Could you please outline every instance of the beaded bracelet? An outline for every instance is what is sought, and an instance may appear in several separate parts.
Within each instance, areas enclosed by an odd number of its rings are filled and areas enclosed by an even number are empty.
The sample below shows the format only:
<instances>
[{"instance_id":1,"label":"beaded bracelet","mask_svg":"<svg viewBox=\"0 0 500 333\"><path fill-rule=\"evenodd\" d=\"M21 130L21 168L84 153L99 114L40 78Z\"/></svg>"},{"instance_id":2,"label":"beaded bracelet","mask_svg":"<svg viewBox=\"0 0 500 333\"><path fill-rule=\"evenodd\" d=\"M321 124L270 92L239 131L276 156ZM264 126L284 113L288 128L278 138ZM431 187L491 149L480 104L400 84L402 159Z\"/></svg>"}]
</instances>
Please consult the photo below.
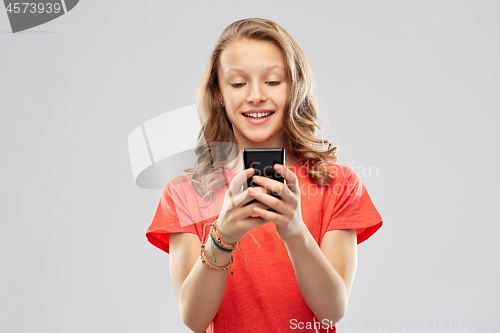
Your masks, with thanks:
<instances>
[{"instance_id":1,"label":"beaded bracelet","mask_svg":"<svg viewBox=\"0 0 500 333\"><path fill-rule=\"evenodd\" d=\"M212 224L208 223L204 225L203 230L203 234L200 255L202 262L202 264L206 264L209 268L217 270L225 270L230 269L231 274L234 275L232 267L234 263L234 258L232 252L240 243L240 250L242 253L245 263L245 269L248 271L247 263L245 254L242 246L239 241L232 245L227 244L223 242L221 238L217 235L216 230L216 225L218 218ZM210 224L210 231L212 251L214 262L216 262L214 247L214 245L219 249L224 252L231 253L230 262L225 266L220 267L214 265L207 261L204 254L206 238L205 237L206 226ZM260 246L251 232L252 231L248 231L254 241L256 246L260 248Z\"/></svg>"},{"instance_id":2,"label":"beaded bracelet","mask_svg":"<svg viewBox=\"0 0 500 333\"><path fill-rule=\"evenodd\" d=\"M235 244L231 245L224 243L221 238L217 235L216 230L216 228L217 218L211 226L210 230L210 234L211 234L213 240L215 241L218 248L222 250L222 248L228 250L230 252L234 250L236 247L238 243L237 241ZM228 252L228 251L224 251L227 252Z\"/></svg>"},{"instance_id":3,"label":"beaded bracelet","mask_svg":"<svg viewBox=\"0 0 500 333\"><path fill-rule=\"evenodd\" d=\"M233 245L229 245L223 242L221 238L217 235L216 230L216 225L218 218L210 225L211 248L213 256L213 259L216 264L217 260L216 262L215 246L219 249L224 252L231 253L236 247L238 243L238 242Z\"/></svg>"},{"instance_id":4,"label":"beaded bracelet","mask_svg":"<svg viewBox=\"0 0 500 333\"><path fill-rule=\"evenodd\" d=\"M231 269L230 270L231 274L234 275L233 270L232 272L232 267L234 263L234 259L232 253L231 255L230 262L225 266L220 267L218 266L212 265L205 257L204 252L205 246L203 243L201 246L200 256L202 261L202 264L206 264L209 268L222 271L223 270Z\"/></svg>"},{"instance_id":5,"label":"beaded bracelet","mask_svg":"<svg viewBox=\"0 0 500 333\"><path fill-rule=\"evenodd\" d=\"M220 237L218 241L217 239L216 241L216 237L218 236L214 236L214 233L211 232L210 234L212 242L218 249L224 252L231 253L235 249L228 249L224 247L219 243L220 241Z\"/></svg>"}]
</instances>

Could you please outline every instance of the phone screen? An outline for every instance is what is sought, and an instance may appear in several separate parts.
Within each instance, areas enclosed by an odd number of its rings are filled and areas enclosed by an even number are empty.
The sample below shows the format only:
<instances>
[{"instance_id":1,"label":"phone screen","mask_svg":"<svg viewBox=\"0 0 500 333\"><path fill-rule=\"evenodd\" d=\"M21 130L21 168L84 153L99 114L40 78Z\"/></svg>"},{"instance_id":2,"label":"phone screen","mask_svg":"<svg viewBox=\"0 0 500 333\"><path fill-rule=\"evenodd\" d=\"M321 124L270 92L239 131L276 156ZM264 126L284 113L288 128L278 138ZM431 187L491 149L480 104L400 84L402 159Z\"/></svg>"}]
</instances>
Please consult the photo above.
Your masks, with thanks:
<instances>
[{"instance_id":1,"label":"phone screen","mask_svg":"<svg viewBox=\"0 0 500 333\"><path fill-rule=\"evenodd\" d=\"M248 148L243 150L243 156L245 169L254 168L255 172L254 175L263 176L284 183L284 179L279 173L274 170L274 164L278 163L284 165L285 161L285 152L284 148ZM247 187L256 187L260 185L253 183L253 176L247 180ZM272 192L268 194L278 198L277 193ZM256 200L252 200L249 204L256 202ZM269 208L268 211L274 211L273 209Z\"/></svg>"}]
</instances>

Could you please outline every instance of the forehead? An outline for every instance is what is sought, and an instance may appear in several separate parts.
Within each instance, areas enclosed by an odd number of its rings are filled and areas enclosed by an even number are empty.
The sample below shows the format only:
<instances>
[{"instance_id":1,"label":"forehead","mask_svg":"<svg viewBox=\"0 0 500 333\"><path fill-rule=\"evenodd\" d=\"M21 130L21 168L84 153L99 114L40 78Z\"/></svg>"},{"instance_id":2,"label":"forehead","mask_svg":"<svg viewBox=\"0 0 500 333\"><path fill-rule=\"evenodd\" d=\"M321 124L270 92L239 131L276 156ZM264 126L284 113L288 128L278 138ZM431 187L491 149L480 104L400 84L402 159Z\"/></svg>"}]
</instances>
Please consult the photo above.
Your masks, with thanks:
<instances>
[{"instance_id":1,"label":"forehead","mask_svg":"<svg viewBox=\"0 0 500 333\"><path fill-rule=\"evenodd\" d=\"M243 39L229 44L221 53L219 61L219 70L222 74L226 75L233 72L254 72L271 71L275 70L280 71L284 71L284 64L283 55L279 47L272 43L264 41Z\"/></svg>"}]
</instances>

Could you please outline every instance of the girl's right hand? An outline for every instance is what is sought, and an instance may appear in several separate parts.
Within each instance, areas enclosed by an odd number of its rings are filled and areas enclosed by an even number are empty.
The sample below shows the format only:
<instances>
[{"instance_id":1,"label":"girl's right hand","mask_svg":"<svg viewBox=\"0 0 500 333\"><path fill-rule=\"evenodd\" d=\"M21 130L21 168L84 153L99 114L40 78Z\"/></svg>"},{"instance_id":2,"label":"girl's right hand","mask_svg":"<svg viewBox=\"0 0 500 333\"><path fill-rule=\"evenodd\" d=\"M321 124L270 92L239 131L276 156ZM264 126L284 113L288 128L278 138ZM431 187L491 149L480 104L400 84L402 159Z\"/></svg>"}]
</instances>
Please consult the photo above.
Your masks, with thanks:
<instances>
[{"instance_id":1,"label":"girl's right hand","mask_svg":"<svg viewBox=\"0 0 500 333\"><path fill-rule=\"evenodd\" d=\"M226 193L220 215L217 221L217 234L225 244L233 244L243 238L250 229L264 224L268 222L260 217L251 217L254 213L252 208L257 207L264 209L270 208L258 201L248 205L245 204L255 199L248 195L248 188L243 192L243 186L254 173L254 169L250 168L241 172L234 177ZM266 193L266 190L262 187L254 187L256 189Z\"/></svg>"}]
</instances>

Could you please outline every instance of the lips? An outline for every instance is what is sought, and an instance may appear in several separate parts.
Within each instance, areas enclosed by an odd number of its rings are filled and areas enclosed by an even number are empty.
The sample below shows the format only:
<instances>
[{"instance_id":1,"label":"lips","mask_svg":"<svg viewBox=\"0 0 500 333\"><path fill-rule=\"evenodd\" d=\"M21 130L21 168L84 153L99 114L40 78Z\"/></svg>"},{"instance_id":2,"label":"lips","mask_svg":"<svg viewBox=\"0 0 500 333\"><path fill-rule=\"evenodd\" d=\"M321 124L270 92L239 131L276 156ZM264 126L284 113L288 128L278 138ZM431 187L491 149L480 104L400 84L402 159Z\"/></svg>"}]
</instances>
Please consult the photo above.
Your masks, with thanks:
<instances>
[{"instance_id":1,"label":"lips","mask_svg":"<svg viewBox=\"0 0 500 333\"><path fill-rule=\"evenodd\" d=\"M251 110L243 112L242 114L245 118L246 121L250 124L254 125L258 125L266 123L275 113L274 111L264 109L260 109L258 110Z\"/></svg>"},{"instance_id":2,"label":"lips","mask_svg":"<svg viewBox=\"0 0 500 333\"><path fill-rule=\"evenodd\" d=\"M248 118L253 119L260 119L268 117L276 112L273 111L264 109L259 109L257 110L251 110L243 112L242 115Z\"/></svg>"},{"instance_id":3,"label":"lips","mask_svg":"<svg viewBox=\"0 0 500 333\"><path fill-rule=\"evenodd\" d=\"M264 118L269 116L273 114L275 112L266 112L264 113L244 113L243 115L246 117L256 119Z\"/></svg>"}]
</instances>

